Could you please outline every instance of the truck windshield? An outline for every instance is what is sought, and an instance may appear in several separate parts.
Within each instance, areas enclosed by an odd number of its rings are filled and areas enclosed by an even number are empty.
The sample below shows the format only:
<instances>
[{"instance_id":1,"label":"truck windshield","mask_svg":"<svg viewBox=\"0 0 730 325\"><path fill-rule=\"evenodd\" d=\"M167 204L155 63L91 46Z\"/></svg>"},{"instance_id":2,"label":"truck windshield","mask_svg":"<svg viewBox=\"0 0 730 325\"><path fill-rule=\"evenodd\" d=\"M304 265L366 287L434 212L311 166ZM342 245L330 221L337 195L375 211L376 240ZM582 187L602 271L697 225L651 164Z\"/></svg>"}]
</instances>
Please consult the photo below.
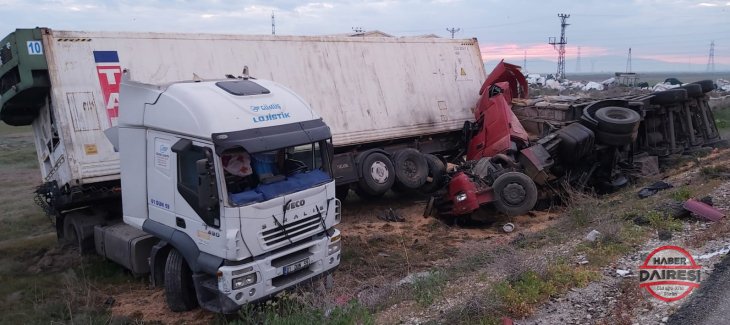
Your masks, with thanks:
<instances>
[{"instance_id":1,"label":"truck windshield","mask_svg":"<svg viewBox=\"0 0 730 325\"><path fill-rule=\"evenodd\" d=\"M332 180L328 157L330 153L325 149L330 146L329 141L320 141L303 145L293 146L265 152L250 153L239 147L224 151L220 157L224 173L229 202L230 206L239 206L267 200L323 184Z\"/></svg>"}]
</instances>

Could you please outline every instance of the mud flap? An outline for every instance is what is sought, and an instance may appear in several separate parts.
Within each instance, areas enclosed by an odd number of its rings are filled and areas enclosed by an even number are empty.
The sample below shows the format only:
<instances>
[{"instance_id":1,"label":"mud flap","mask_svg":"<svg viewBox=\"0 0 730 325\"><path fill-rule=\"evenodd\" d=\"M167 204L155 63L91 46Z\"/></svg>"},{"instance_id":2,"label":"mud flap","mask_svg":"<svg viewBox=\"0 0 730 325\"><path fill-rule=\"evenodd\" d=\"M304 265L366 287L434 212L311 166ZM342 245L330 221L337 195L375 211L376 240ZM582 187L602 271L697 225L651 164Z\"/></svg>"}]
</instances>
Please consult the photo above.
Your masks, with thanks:
<instances>
[{"instance_id":1,"label":"mud flap","mask_svg":"<svg viewBox=\"0 0 730 325\"><path fill-rule=\"evenodd\" d=\"M215 276L203 273L197 273L192 276L198 302L202 308L213 312L225 314L234 314L242 307L218 290L217 280Z\"/></svg>"}]
</instances>

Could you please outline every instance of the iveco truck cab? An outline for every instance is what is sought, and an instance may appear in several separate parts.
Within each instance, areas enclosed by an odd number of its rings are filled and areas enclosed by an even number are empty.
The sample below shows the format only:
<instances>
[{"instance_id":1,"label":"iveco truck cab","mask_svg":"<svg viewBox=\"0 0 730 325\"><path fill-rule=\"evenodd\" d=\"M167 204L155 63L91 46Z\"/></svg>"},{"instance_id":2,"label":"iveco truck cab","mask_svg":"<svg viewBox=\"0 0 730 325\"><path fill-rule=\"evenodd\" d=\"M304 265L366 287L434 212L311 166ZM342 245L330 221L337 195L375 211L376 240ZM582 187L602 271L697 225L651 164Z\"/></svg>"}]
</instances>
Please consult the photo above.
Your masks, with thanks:
<instances>
[{"instance_id":1,"label":"iveco truck cab","mask_svg":"<svg viewBox=\"0 0 730 325\"><path fill-rule=\"evenodd\" d=\"M164 283L168 305L175 311L187 310L199 304L208 309L223 312L233 312L242 304L262 299L303 281L332 272L339 265L340 235L334 227L339 221L340 202L335 198L335 187L330 165L332 150L330 130L302 98L276 82L243 78L212 81L179 82L158 86L124 80L121 85L117 134L110 133L118 146L120 157L122 200L124 225L148 234L155 243L151 248L142 240L131 240L131 230L122 231L119 225L96 226L97 249L103 255L130 247L133 256L149 256L153 278Z\"/></svg>"}]
</instances>

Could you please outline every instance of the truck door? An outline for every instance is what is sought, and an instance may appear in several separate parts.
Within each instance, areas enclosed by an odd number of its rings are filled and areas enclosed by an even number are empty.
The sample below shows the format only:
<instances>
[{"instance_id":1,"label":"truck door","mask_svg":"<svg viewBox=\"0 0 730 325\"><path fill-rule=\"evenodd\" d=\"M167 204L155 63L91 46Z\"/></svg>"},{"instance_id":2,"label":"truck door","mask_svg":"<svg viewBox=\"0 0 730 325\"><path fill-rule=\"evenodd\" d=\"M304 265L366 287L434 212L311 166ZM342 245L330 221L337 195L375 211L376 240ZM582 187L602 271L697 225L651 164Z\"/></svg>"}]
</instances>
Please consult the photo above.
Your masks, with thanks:
<instances>
[{"instance_id":1,"label":"truck door","mask_svg":"<svg viewBox=\"0 0 730 325\"><path fill-rule=\"evenodd\" d=\"M216 171L216 156L211 145L190 139L176 138L171 147L171 165L173 172L170 177L174 180L172 187L172 201L174 205L171 210L174 214L174 227L186 233L197 243L200 250L213 254L220 255L225 246L225 238L221 234L222 224L220 199L218 193L223 193L220 189Z\"/></svg>"},{"instance_id":2,"label":"truck door","mask_svg":"<svg viewBox=\"0 0 730 325\"><path fill-rule=\"evenodd\" d=\"M148 131L147 136L147 195L147 199L149 218L153 220L175 228L175 201L176 165L171 148L177 139L170 135L160 132L152 131Z\"/></svg>"}]
</instances>

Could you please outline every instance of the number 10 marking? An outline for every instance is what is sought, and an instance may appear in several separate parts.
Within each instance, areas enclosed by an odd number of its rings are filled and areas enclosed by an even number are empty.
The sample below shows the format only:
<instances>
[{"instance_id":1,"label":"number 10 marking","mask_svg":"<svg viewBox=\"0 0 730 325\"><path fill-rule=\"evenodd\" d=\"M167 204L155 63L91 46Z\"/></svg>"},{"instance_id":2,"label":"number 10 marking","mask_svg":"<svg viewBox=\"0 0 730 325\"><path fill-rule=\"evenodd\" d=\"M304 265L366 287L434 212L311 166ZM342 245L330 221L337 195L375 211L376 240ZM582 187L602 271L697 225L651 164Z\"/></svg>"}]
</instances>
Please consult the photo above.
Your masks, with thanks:
<instances>
[{"instance_id":1,"label":"number 10 marking","mask_svg":"<svg viewBox=\"0 0 730 325\"><path fill-rule=\"evenodd\" d=\"M41 55L43 54L43 50L42 45L40 41L27 41L28 54L31 55Z\"/></svg>"}]
</instances>

